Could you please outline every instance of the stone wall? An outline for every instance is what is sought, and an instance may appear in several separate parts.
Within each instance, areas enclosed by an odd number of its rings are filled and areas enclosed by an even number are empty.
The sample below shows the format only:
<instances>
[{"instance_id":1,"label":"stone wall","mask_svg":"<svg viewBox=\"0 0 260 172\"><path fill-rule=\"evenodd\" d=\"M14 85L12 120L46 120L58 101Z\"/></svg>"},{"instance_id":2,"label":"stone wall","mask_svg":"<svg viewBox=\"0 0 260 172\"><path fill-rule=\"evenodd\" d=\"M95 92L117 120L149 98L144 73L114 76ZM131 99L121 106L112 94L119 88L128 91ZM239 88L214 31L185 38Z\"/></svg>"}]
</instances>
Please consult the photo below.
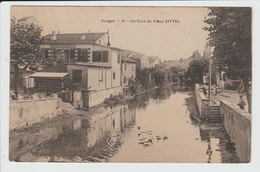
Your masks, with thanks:
<instances>
[{"instance_id":1,"label":"stone wall","mask_svg":"<svg viewBox=\"0 0 260 172\"><path fill-rule=\"evenodd\" d=\"M209 119L210 117L210 100L204 95L202 91L200 91L200 86L199 84L195 84L195 92L197 103L199 110L201 120L202 119Z\"/></svg>"},{"instance_id":2,"label":"stone wall","mask_svg":"<svg viewBox=\"0 0 260 172\"><path fill-rule=\"evenodd\" d=\"M92 107L99 104L104 102L105 99L110 97L111 93L114 96L119 94L121 91L121 93L123 92L123 88L120 86L121 87L116 87L108 89L101 90L88 92L88 96L85 98L89 99L85 102L89 102L87 103L87 107Z\"/></svg>"},{"instance_id":3,"label":"stone wall","mask_svg":"<svg viewBox=\"0 0 260 172\"><path fill-rule=\"evenodd\" d=\"M223 124L226 130L230 137L231 141L235 143L236 145L236 153L242 163L248 163L250 162L251 152L251 114L248 113L240 109L236 106L224 100L221 100L220 105L220 111Z\"/></svg>"},{"instance_id":4,"label":"stone wall","mask_svg":"<svg viewBox=\"0 0 260 172\"><path fill-rule=\"evenodd\" d=\"M38 122L45 118L50 118L56 116L58 112L59 113L61 112L60 105L61 99L57 97L50 97L46 98L43 98L35 100L34 99L26 100L22 100L10 101L9 112L9 130L13 130L13 129Z\"/></svg>"}]
</instances>

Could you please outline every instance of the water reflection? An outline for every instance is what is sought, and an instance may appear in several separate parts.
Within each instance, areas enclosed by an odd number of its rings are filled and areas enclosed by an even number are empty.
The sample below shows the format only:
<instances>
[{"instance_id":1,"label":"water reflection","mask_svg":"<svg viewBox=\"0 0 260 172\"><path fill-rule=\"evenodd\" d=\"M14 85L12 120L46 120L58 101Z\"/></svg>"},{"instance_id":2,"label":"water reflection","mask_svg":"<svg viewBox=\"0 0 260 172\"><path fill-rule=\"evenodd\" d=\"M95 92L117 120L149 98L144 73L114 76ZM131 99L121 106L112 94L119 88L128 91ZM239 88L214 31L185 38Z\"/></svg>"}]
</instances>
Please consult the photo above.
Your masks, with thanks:
<instances>
[{"instance_id":1,"label":"water reflection","mask_svg":"<svg viewBox=\"0 0 260 172\"><path fill-rule=\"evenodd\" d=\"M10 140L10 159L16 161L23 161L27 162L32 161L67 162L202 162L206 163L225 162L239 162L235 153L229 153L225 151L225 144L230 141L229 137L226 133L222 125L218 125L212 124L207 121L199 121L197 111L189 111L196 106L196 101L190 92L186 92L174 91L172 87L166 87L150 91L145 94L137 96L123 104L118 104L107 108L106 111L89 116L80 115L77 119L52 127L42 129L36 133L30 133L26 136L15 140ZM150 147L139 144L140 140L140 132L146 130L151 137L145 137L153 141L149 143ZM162 138L167 135L167 140ZM160 136L160 139L156 136Z\"/></svg>"},{"instance_id":2,"label":"water reflection","mask_svg":"<svg viewBox=\"0 0 260 172\"><path fill-rule=\"evenodd\" d=\"M105 160L117 153L119 147L125 140L127 128L135 123L135 108L131 107L133 105L127 104L121 104L123 105L118 105L112 108L112 113L107 113L110 111L105 111L101 113L92 115L89 119L82 119L75 120L70 124L65 124L51 128L41 129L39 133L29 134L20 139L10 141L10 159L16 161L36 161L42 157L48 156L50 161L63 161L66 159L72 162L75 156L80 157L81 160L94 161L101 162L99 161Z\"/></svg>"}]
</instances>

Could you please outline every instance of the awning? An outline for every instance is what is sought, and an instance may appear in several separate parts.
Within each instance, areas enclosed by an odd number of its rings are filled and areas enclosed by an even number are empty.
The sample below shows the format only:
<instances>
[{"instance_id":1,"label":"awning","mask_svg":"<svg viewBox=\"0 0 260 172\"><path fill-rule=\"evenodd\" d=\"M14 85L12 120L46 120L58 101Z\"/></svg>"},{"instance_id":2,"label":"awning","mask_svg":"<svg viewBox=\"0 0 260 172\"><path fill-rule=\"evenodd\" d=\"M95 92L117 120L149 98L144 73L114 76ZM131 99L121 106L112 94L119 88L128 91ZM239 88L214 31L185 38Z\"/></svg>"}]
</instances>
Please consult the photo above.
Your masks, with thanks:
<instances>
[{"instance_id":1,"label":"awning","mask_svg":"<svg viewBox=\"0 0 260 172\"><path fill-rule=\"evenodd\" d=\"M68 73L62 73L48 72L37 72L29 76L32 78L61 78L66 76L70 74Z\"/></svg>"}]
</instances>

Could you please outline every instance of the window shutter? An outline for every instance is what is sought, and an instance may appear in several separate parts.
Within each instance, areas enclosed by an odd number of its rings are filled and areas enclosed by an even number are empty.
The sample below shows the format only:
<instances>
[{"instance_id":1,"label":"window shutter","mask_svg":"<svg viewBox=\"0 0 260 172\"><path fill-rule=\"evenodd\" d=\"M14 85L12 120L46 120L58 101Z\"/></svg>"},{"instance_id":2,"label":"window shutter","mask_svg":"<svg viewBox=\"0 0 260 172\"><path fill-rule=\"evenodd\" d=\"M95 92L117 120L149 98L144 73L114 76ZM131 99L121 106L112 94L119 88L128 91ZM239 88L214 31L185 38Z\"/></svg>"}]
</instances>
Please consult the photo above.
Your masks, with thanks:
<instances>
[{"instance_id":1,"label":"window shutter","mask_svg":"<svg viewBox=\"0 0 260 172\"><path fill-rule=\"evenodd\" d=\"M87 61L90 62L91 61L90 56L91 51L89 47L87 50Z\"/></svg>"},{"instance_id":2,"label":"window shutter","mask_svg":"<svg viewBox=\"0 0 260 172\"><path fill-rule=\"evenodd\" d=\"M96 61L97 57L97 51L92 51L92 62L96 62L97 60Z\"/></svg>"},{"instance_id":3,"label":"window shutter","mask_svg":"<svg viewBox=\"0 0 260 172\"><path fill-rule=\"evenodd\" d=\"M103 62L108 62L108 51L103 51Z\"/></svg>"},{"instance_id":4,"label":"window shutter","mask_svg":"<svg viewBox=\"0 0 260 172\"><path fill-rule=\"evenodd\" d=\"M82 49L78 49L78 61L82 61Z\"/></svg>"}]
</instances>

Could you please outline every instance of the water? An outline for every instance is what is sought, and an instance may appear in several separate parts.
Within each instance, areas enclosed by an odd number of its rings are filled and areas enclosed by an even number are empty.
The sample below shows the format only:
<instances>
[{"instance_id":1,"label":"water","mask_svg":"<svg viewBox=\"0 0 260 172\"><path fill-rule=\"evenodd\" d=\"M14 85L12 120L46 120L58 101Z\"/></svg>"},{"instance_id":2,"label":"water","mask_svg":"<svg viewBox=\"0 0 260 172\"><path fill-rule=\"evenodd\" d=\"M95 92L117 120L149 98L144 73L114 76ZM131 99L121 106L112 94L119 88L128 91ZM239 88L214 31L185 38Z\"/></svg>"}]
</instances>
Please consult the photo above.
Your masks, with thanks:
<instances>
[{"instance_id":1,"label":"water","mask_svg":"<svg viewBox=\"0 0 260 172\"><path fill-rule=\"evenodd\" d=\"M126 103L117 105L102 113L95 114L90 117L83 115L71 123L43 129L38 133L31 133L26 136L10 142L10 159L14 161L36 161L40 162L44 161L55 162L164 162L185 163L189 162L194 163L199 162L204 163L239 162L234 152L229 153L225 150L225 146L229 139L222 125L211 124L206 121L196 121L197 114L191 114L187 107L186 101L191 98L190 92L181 92L173 91L170 87L163 90L158 89L137 97L133 100ZM151 131L152 141L146 146L138 142L141 136L137 135L142 131ZM163 139L164 134L169 139ZM156 135L162 138L157 140Z\"/></svg>"}]
</instances>

